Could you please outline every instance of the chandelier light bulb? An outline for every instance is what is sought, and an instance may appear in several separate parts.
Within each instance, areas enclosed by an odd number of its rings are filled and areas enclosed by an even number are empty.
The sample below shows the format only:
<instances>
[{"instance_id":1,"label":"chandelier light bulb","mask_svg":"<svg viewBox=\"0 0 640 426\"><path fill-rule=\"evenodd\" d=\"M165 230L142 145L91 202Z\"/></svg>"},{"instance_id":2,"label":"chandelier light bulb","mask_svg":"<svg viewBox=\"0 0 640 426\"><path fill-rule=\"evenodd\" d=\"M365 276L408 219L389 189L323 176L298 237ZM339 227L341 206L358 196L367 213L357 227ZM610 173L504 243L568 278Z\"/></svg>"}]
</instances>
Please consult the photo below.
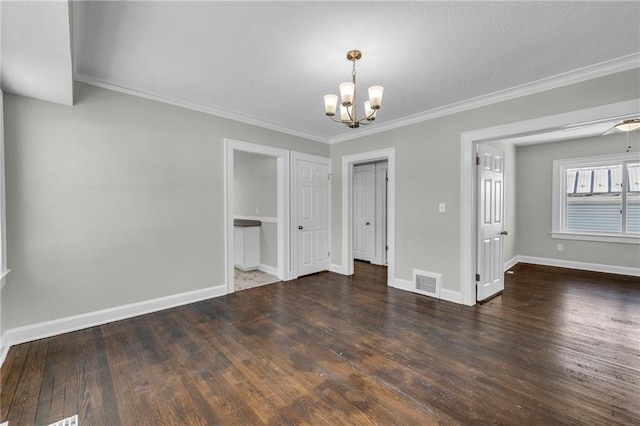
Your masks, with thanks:
<instances>
[{"instance_id":1,"label":"chandelier light bulb","mask_svg":"<svg viewBox=\"0 0 640 426\"><path fill-rule=\"evenodd\" d=\"M351 119L350 115L351 109L351 107L341 106L340 109L341 120L344 121L350 121Z\"/></svg>"},{"instance_id":2,"label":"chandelier light bulb","mask_svg":"<svg viewBox=\"0 0 640 426\"><path fill-rule=\"evenodd\" d=\"M342 105L347 107L352 105L354 96L355 88L355 84L351 82L345 82L340 85L340 94L342 102Z\"/></svg>"},{"instance_id":3,"label":"chandelier light bulb","mask_svg":"<svg viewBox=\"0 0 640 426\"><path fill-rule=\"evenodd\" d=\"M365 117L368 117L369 120L374 120L377 112L378 111L373 109L372 110L370 101L365 101L364 103L365 113Z\"/></svg>"},{"instance_id":4,"label":"chandelier light bulb","mask_svg":"<svg viewBox=\"0 0 640 426\"><path fill-rule=\"evenodd\" d=\"M334 116L336 112L337 104L338 100L338 96L334 94L328 94L324 96L325 108L325 112L327 116Z\"/></svg>"},{"instance_id":5,"label":"chandelier light bulb","mask_svg":"<svg viewBox=\"0 0 640 426\"><path fill-rule=\"evenodd\" d=\"M375 110L379 109L381 106L383 91L384 90L382 86L372 86L368 88L369 100L371 104L371 108Z\"/></svg>"}]
</instances>

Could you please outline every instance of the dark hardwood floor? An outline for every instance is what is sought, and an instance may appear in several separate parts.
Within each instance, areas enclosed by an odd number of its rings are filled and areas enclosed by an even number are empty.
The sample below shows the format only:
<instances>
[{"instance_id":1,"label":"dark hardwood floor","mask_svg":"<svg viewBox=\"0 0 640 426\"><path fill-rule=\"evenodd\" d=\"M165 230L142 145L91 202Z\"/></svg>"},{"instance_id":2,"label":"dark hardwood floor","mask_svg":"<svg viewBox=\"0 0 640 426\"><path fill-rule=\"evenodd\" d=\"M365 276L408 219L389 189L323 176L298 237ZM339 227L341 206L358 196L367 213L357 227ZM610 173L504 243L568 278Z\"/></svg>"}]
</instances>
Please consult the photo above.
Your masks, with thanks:
<instances>
[{"instance_id":1,"label":"dark hardwood floor","mask_svg":"<svg viewBox=\"0 0 640 426\"><path fill-rule=\"evenodd\" d=\"M386 287L386 268L358 263L354 278L325 273L244 291L236 294L12 347L2 368L1 421L9 420L9 426L51 423L78 412L80 425L241 424L436 424L587 425L640 424L640 279L636 278L520 264L507 276L505 293L480 306L466 307Z\"/></svg>"}]
</instances>

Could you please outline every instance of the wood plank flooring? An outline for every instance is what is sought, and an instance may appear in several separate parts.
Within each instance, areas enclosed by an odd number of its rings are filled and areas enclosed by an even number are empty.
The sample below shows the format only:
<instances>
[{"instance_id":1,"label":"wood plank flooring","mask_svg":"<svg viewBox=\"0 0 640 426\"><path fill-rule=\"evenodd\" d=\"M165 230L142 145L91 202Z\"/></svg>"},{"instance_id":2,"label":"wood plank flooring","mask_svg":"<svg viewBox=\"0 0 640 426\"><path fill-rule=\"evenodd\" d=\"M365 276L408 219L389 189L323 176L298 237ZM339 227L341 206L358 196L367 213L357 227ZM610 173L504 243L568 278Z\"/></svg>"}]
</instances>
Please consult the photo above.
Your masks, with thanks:
<instances>
[{"instance_id":1,"label":"wood plank flooring","mask_svg":"<svg viewBox=\"0 0 640 426\"><path fill-rule=\"evenodd\" d=\"M80 425L331 424L371 424L640 425L640 279L635 278L521 264L506 276L505 293L480 306L466 307L386 287L386 268L358 263L355 277L324 273L248 290L231 295L12 347L2 368L1 418L10 425L44 425L78 413Z\"/></svg>"}]
</instances>

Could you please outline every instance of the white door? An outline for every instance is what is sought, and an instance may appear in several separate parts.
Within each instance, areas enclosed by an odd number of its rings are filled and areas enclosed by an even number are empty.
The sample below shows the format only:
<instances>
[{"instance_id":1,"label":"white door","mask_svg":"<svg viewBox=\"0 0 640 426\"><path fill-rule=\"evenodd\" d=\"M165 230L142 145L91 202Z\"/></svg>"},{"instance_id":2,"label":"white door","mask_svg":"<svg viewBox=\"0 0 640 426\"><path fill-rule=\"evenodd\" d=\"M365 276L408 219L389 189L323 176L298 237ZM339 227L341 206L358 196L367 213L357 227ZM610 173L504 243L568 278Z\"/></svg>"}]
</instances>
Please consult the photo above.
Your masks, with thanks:
<instances>
[{"instance_id":1,"label":"white door","mask_svg":"<svg viewBox=\"0 0 640 426\"><path fill-rule=\"evenodd\" d=\"M353 172L353 188L352 192L353 200L352 206L353 216L353 255L354 259L368 261L372 261L375 256L375 164L355 166Z\"/></svg>"},{"instance_id":2,"label":"white door","mask_svg":"<svg viewBox=\"0 0 640 426\"><path fill-rule=\"evenodd\" d=\"M329 174L329 159L326 158L294 153L295 205L295 227L294 231L296 236L296 275L301 276L329 269L328 239L329 235L329 188L328 184Z\"/></svg>"},{"instance_id":3,"label":"white door","mask_svg":"<svg viewBox=\"0 0 640 426\"><path fill-rule=\"evenodd\" d=\"M503 236L507 234L504 228L504 183L504 153L500 150L481 143L478 147L478 183L477 198L478 202L477 271L477 300L484 300L504 290L503 253Z\"/></svg>"}]
</instances>

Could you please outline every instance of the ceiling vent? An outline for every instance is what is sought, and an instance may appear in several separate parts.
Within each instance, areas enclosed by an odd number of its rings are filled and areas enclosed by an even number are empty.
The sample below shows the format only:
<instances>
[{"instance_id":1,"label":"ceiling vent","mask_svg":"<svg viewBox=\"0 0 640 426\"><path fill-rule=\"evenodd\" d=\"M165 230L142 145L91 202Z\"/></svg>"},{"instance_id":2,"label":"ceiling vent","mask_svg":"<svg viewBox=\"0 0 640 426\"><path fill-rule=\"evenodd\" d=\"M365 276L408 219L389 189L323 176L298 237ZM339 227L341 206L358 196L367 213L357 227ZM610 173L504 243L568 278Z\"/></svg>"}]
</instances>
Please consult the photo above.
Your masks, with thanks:
<instances>
[{"instance_id":1,"label":"ceiling vent","mask_svg":"<svg viewBox=\"0 0 640 426\"><path fill-rule=\"evenodd\" d=\"M440 298L440 294L442 279L442 274L431 272L413 269L413 283L414 287L413 291L420 294L437 298Z\"/></svg>"}]
</instances>

